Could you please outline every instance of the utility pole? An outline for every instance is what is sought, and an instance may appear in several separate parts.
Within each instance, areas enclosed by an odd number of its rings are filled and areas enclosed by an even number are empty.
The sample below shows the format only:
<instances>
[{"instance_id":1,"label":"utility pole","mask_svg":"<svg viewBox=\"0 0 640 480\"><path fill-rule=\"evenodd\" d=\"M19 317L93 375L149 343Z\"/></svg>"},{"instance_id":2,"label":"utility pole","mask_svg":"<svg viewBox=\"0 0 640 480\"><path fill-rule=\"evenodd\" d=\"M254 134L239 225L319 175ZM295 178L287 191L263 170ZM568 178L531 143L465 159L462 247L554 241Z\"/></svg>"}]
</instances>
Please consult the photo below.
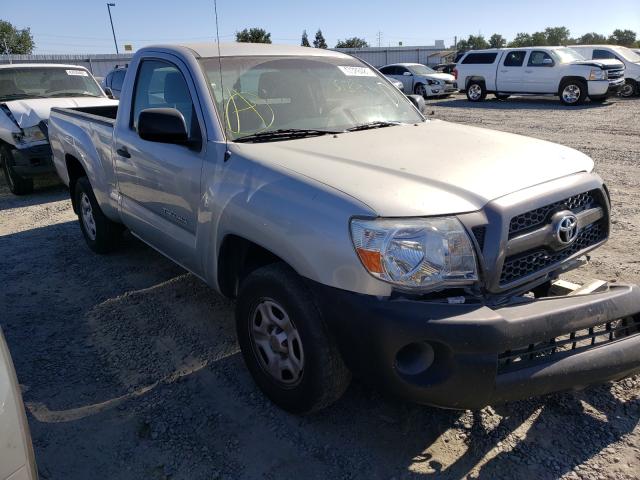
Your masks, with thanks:
<instances>
[{"instance_id":1,"label":"utility pole","mask_svg":"<svg viewBox=\"0 0 640 480\"><path fill-rule=\"evenodd\" d=\"M454 36L454 48L457 52L457 36L458 35Z\"/></svg>"},{"instance_id":2,"label":"utility pole","mask_svg":"<svg viewBox=\"0 0 640 480\"><path fill-rule=\"evenodd\" d=\"M118 54L119 54L118 46L117 42L111 13L110 9L111 7L115 7L117 5L114 3L107 3L109 17L115 45L117 55Z\"/></svg>"},{"instance_id":3,"label":"utility pole","mask_svg":"<svg viewBox=\"0 0 640 480\"><path fill-rule=\"evenodd\" d=\"M9 59L9 63L12 64L12 59L11 54L8 47L6 40L7 39L3 39L3 41L5 52L8 56Z\"/></svg>"},{"instance_id":4,"label":"utility pole","mask_svg":"<svg viewBox=\"0 0 640 480\"><path fill-rule=\"evenodd\" d=\"M382 43L382 32L380 31L378 31L376 36L377 38L377 46L380 47L381 47Z\"/></svg>"}]
</instances>

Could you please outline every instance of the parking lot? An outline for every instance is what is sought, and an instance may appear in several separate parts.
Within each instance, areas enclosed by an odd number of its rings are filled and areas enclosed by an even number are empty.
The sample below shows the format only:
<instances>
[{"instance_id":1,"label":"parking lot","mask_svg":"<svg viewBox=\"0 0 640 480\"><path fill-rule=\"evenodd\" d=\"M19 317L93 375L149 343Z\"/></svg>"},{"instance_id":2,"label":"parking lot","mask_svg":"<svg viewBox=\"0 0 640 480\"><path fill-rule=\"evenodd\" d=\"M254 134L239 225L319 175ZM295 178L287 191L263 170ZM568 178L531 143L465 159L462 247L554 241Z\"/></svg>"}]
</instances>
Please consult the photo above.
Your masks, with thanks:
<instances>
[{"instance_id":1,"label":"parking lot","mask_svg":"<svg viewBox=\"0 0 640 480\"><path fill-rule=\"evenodd\" d=\"M65 190L52 178L37 183L35 194L22 197L11 196L3 179L0 188L0 271L2 323L23 391L41 479L108 479L363 478L460 478L468 475L473 478L638 478L640 467L640 376L591 389L470 412L448 411L400 402L354 381L346 395L329 409L308 417L290 416L269 403L251 380L236 346L232 303L128 234L119 252L99 258L86 247ZM565 108L554 98L516 98L471 104L461 95L445 100L428 100L427 111L433 118L507 131L564 144L590 154L610 190L613 203L613 231L610 242L593 254L591 263L569 279L596 277L611 281L640 283L640 234L640 99L614 99L604 103ZM425 138L425 155L429 155L429 139Z\"/></svg>"}]
</instances>

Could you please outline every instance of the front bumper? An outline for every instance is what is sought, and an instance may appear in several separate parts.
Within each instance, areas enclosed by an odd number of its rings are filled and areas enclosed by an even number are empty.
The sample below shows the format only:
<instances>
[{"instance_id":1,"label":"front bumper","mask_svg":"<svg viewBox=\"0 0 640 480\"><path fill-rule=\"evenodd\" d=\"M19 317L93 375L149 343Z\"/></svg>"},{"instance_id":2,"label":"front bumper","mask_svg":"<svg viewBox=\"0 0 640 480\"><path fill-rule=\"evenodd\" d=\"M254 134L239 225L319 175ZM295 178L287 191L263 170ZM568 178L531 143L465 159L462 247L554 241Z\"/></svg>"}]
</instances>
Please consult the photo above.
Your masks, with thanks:
<instances>
[{"instance_id":1,"label":"front bumper","mask_svg":"<svg viewBox=\"0 0 640 480\"><path fill-rule=\"evenodd\" d=\"M426 85L426 90L428 95L430 96L449 95L453 94L457 92L457 88L452 84L442 84L438 85Z\"/></svg>"},{"instance_id":2,"label":"front bumper","mask_svg":"<svg viewBox=\"0 0 640 480\"><path fill-rule=\"evenodd\" d=\"M628 330L623 338L615 338L588 347L555 352L538 358L528 358L505 367L502 360L507 353L538 344L584 329L589 332L610 321L632 317L636 321L640 320L640 289L636 286L618 285L610 287L606 292L572 296L551 297L495 308L477 304L454 304L403 299L391 300L353 293L314 284L313 288L324 317L337 340L346 363L355 374L394 394L415 402L450 408L479 408L488 405L587 386L621 378L640 372L640 333ZM409 374L398 369L398 353L408 345L425 342L432 348L433 362L429 368Z\"/></svg>"},{"instance_id":3,"label":"front bumper","mask_svg":"<svg viewBox=\"0 0 640 480\"><path fill-rule=\"evenodd\" d=\"M13 170L19 175L23 177L30 177L55 171L53 161L51 148L49 144L45 144L21 149L16 148L12 151L13 157Z\"/></svg>"}]
</instances>

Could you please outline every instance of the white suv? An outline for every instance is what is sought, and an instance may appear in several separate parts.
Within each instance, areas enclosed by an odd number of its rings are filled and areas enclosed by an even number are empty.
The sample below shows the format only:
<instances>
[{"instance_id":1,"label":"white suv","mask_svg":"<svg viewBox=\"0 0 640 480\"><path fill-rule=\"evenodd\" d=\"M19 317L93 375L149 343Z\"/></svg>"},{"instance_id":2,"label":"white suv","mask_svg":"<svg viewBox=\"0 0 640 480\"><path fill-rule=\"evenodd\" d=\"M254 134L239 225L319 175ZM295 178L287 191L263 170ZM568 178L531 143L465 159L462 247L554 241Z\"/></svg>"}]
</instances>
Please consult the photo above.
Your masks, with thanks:
<instances>
[{"instance_id":1,"label":"white suv","mask_svg":"<svg viewBox=\"0 0 640 480\"><path fill-rule=\"evenodd\" d=\"M565 105L578 105L588 97L593 101L604 101L609 94L616 93L624 84L624 64L616 60L586 60L574 50L564 47L530 47L528 48L494 49L469 51L460 58L455 70L459 88L466 93L469 100L474 102L483 100L488 93L494 93L498 99L506 99L512 94L557 95Z\"/></svg>"},{"instance_id":2,"label":"white suv","mask_svg":"<svg viewBox=\"0 0 640 480\"><path fill-rule=\"evenodd\" d=\"M625 84L620 91L620 95L624 97L632 97L640 94L640 50L636 51L623 46L609 45L587 45L583 46L572 46L571 48L577 51L587 59L599 60L606 59L614 59L622 62L625 66Z\"/></svg>"}]
</instances>

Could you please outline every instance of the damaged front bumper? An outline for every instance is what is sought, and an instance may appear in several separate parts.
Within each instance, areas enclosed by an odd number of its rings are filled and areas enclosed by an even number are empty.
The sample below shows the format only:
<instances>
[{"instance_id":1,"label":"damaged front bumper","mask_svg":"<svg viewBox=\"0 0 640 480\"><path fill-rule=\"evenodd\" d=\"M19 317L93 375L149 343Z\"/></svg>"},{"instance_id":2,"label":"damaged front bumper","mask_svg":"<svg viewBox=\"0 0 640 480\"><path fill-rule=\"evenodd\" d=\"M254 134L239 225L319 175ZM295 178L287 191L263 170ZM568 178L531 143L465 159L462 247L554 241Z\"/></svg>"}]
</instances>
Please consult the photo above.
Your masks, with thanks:
<instances>
[{"instance_id":1,"label":"damaged front bumper","mask_svg":"<svg viewBox=\"0 0 640 480\"><path fill-rule=\"evenodd\" d=\"M515 303L499 307L476 304L403 299L391 300L353 293L313 284L325 319L339 344L343 357L353 372L395 394L415 402L450 408L480 408L487 405L584 387L622 378L640 372L640 289L633 285L612 285L593 293L540 298L521 298Z\"/></svg>"},{"instance_id":2,"label":"damaged front bumper","mask_svg":"<svg viewBox=\"0 0 640 480\"><path fill-rule=\"evenodd\" d=\"M30 177L42 174L50 173L55 171L53 161L51 148L49 144L40 144L40 145L23 148L16 148L12 150L13 162L13 170L22 177Z\"/></svg>"}]
</instances>

